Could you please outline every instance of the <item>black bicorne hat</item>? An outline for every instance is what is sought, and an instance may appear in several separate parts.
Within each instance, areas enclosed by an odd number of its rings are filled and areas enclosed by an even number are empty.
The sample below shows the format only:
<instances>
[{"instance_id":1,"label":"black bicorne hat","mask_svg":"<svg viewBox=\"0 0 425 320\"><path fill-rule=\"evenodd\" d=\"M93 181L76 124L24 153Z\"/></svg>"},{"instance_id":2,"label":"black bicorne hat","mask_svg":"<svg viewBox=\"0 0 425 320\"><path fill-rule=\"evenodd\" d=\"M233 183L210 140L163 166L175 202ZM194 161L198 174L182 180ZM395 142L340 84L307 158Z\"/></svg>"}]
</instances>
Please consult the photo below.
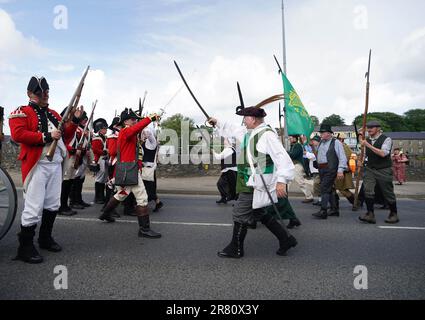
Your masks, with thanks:
<instances>
[{"instance_id":1,"label":"black bicorne hat","mask_svg":"<svg viewBox=\"0 0 425 320\"><path fill-rule=\"evenodd\" d=\"M259 118L263 118L267 116L267 113L263 110L265 109L254 107L250 107L246 108L238 107L236 110L236 115L243 116L250 116Z\"/></svg>"},{"instance_id":2,"label":"black bicorne hat","mask_svg":"<svg viewBox=\"0 0 425 320\"><path fill-rule=\"evenodd\" d=\"M95 133L102 129L106 129L108 128L108 124L106 120L102 118L98 118L100 119L96 119L93 123L93 128Z\"/></svg>"},{"instance_id":3,"label":"black bicorne hat","mask_svg":"<svg viewBox=\"0 0 425 320\"><path fill-rule=\"evenodd\" d=\"M130 108L125 108L123 112L122 110L120 117L120 121L119 124L123 124L124 122L125 121L129 119L140 119L140 117Z\"/></svg>"},{"instance_id":4,"label":"black bicorne hat","mask_svg":"<svg viewBox=\"0 0 425 320\"><path fill-rule=\"evenodd\" d=\"M120 117L116 116L117 117L114 117L110 126L109 125L109 129L114 131L115 130L116 130L115 126L119 124L120 124Z\"/></svg>"},{"instance_id":5,"label":"black bicorne hat","mask_svg":"<svg viewBox=\"0 0 425 320\"><path fill-rule=\"evenodd\" d=\"M49 86L46 79L43 77L37 78L39 77L33 76L30 80L27 87L27 90L35 94L36 95L41 95L44 91L49 90Z\"/></svg>"}]
</instances>

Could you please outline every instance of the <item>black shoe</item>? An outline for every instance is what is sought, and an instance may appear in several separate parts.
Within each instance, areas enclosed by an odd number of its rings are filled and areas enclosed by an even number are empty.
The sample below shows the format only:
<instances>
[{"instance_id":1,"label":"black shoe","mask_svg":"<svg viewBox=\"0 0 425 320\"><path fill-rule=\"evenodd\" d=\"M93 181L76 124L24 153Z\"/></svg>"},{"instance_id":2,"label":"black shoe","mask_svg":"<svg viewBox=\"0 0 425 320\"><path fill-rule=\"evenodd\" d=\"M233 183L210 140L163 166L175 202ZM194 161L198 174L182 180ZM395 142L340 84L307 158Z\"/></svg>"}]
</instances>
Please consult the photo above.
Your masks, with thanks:
<instances>
[{"instance_id":1,"label":"black shoe","mask_svg":"<svg viewBox=\"0 0 425 320\"><path fill-rule=\"evenodd\" d=\"M221 198L221 199L216 201L217 204L227 204L227 200L225 198Z\"/></svg>"},{"instance_id":2,"label":"black shoe","mask_svg":"<svg viewBox=\"0 0 425 320\"><path fill-rule=\"evenodd\" d=\"M329 216L339 217L340 215L339 210L331 210L328 215Z\"/></svg>"},{"instance_id":3,"label":"black shoe","mask_svg":"<svg viewBox=\"0 0 425 320\"><path fill-rule=\"evenodd\" d=\"M47 250L51 252L58 252L62 251L62 247L57 243L55 241L51 236L50 239L40 239L38 240L40 249L44 249Z\"/></svg>"},{"instance_id":4,"label":"black shoe","mask_svg":"<svg viewBox=\"0 0 425 320\"><path fill-rule=\"evenodd\" d=\"M71 203L70 206L71 209L75 209L80 210L85 209L85 206L81 205L83 204L75 203Z\"/></svg>"},{"instance_id":5,"label":"black shoe","mask_svg":"<svg viewBox=\"0 0 425 320\"><path fill-rule=\"evenodd\" d=\"M311 204L315 206L320 206L321 205L321 201L318 201L318 200L314 202Z\"/></svg>"},{"instance_id":6,"label":"black shoe","mask_svg":"<svg viewBox=\"0 0 425 320\"><path fill-rule=\"evenodd\" d=\"M320 219L327 219L328 213L327 215L327 210L325 210L321 209L319 212L311 214L313 215L313 217Z\"/></svg>"},{"instance_id":7,"label":"black shoe","mask_svg":"<svg viewBox=\"0 0 425 320\"><path fill-rule=\"evenodd\" d=\"M293 228L301 226L301 222L296 218L294 219L290 219L290 221L288 225L287 226L288 229L293 229Z\"/></svg>"},{"instance_id":8,"label":"black shoe","mask_svg":"<svg viewBox=\"0 0 425 320\"><path fill-rule=\"evenodd\" d=\"M115 220L111 215L110 213L102 213L99 217L98 219L104 221L109 222L107 223L111 223L115 222Z\"/></svg>"},{"instance_id":9,"label":"black shoe","mask_svg":"<svg viewBox=\"0 0 425 320\"><path fill-rule=\"evenodd\" d=\"M163 203L161 201L158 203L156 203L156 205L154 209L153 208L153 212L158 212L160 208L161 209L163 207Z\"/></svg>"},{"instance_id":10,"label":"black shoe","mask_svg":"<svg viewBox=\"0 0 425 320\"><path fill-rule=\"evenodd\" d=\"M138 236L140 237L144 237L153 239L157 239L162 237L163 236L159 233L154 231L149 228L145 228L141 227L139 229Z\"/></svg>"},{"instance_id":11,"label":"black shoe","mask_svg":"<svg viewBox=\"0 0 425 320\"><path fill-rule=\"evenodd\" d=\"M282 242L280 242L280 247L276 253L276 254L281 256L285 256L287 251L291 248L295 247L297 245L297 241L292 235L288 237L286 241Z\"/></svg>"},{"instance_id":12,"label":"black shoe","mask_svg":"<svg viewBox=\"0 0 425 320\"><path fill-rule=\"evenodd\" d=\"M65 207L67 208L59 208L58 214L60 215L67 216L72 216L77 214L77 211L72 210L70 207Z\"/></svg>"},{"instance_id":13,"label":"black shoe","mask_svg":"<svg viewBox=\"0 0 425 320\"><path fill-rule=\"evenodd\" d=\"M83 201L79 202L79 204L85 207L91 207L91 204L87 203Z\"/></svg>"}]
</instances>

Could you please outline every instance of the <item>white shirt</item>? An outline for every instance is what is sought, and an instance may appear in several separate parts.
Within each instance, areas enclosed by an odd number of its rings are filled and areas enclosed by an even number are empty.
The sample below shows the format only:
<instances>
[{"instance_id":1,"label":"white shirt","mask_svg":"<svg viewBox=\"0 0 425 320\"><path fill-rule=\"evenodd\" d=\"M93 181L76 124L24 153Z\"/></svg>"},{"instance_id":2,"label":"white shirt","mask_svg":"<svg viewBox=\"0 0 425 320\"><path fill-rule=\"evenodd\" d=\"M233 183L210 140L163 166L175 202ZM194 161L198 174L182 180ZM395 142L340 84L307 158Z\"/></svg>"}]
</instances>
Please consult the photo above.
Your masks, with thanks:
<instances>
[{"instance_id":1,"label":"white shirt","mask_svg":"<svg viewBox=\"0 0 425 320\"><path fill-rule=\"evenodd\" d=\"M309 165L310 171L312 174L319 173L318 169L316 169L313 165L314 161L316 161L316 156L313 154L315 153L307 152L303 156L309 160Z\"/></svg>"},{"instance_id":2,"label":"white shirt","mask_svg":"<svg viewBox=\"0 0 425 320\"><path fill-rule=\"evenodd\" d=\"M220 153L216 153L213 149L213 155L216 160L222 160L230 157L233 155L234 149L230 147L225 147L223 151ZM229 167L225 168L220 172L224 173L230 170L235 171L237 171L237 167L236 166L234 167Z\"/></svg>"},{"instance_id":3,"label":"white shirt","mask_svg":"<svg viewBox=\"0 0 425 320\"><path fill-rule=\"evenodd\" d=\"M142 132L142 136L144 140L145 138L145 147L150 150L154 150L157 148L158 144L154 134L153 128L149 127L146 127ZM153 162L144 162L144 166L149 167L154 167L156 164Z\"/></svg>"},{"instance_id":4,"label":"white shirt","mask_svg":"<svg viewBox=\"0 0 425 320\"><path fill-rule=\"evenodd\" d=\"M278 137L276 132L272 128L272 131L265 131L261 136L256 145L257 151L269 155L274 163L274 173L277 177L277 182L288 184L290 182L294 179L295 171L295 167L292 161ZM240 146L243 139L248 130L245 126L243 126L227 123L223 123L217 122L218 134L226 138L231 137L235 137L237 141L237 146L240 151ZM258 128L267 126L264 122Z\"/></svg>"}]
</instances>

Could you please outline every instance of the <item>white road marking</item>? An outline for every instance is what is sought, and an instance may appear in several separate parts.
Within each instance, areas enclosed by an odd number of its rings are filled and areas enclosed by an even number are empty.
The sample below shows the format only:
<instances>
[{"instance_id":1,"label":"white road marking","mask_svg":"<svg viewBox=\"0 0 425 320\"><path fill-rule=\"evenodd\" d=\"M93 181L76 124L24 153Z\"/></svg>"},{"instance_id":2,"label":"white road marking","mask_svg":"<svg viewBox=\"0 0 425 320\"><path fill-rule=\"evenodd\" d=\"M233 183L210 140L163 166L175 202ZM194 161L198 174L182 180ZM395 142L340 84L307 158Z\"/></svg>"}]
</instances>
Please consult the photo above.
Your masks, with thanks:
<instances>
[{"instance_id":1,"label":"white road marking","mask_svg":"<svg viewBox=\"0 0 425 320\"><path fill-rule=\"evenodd\" d=\"M403 227L387 226L380 226L377 228L386 229L400 229L404 230L402 229L409 230L425 230L425 227Z\"/></svg>"},{"instance_id":2,"label":"white road marking","mask_svg":"<svg viewBox=\"0 0 425 320\"><path fill-rule=\"evenodd\" d=\"M202 223L180 222L175 222L155 221L151 221L152 224L162 224L179 225L200 226L213 226L226 227L230 227L234 226L232 224L218 223ZM60 220L75 221L97 222L102 222L98 219L90 218L80 218L62 217L58 217L56 218ZM116 222L125 223L139 223L135 220L127 220L117 219Z\"/></svg>"}]
</instances>

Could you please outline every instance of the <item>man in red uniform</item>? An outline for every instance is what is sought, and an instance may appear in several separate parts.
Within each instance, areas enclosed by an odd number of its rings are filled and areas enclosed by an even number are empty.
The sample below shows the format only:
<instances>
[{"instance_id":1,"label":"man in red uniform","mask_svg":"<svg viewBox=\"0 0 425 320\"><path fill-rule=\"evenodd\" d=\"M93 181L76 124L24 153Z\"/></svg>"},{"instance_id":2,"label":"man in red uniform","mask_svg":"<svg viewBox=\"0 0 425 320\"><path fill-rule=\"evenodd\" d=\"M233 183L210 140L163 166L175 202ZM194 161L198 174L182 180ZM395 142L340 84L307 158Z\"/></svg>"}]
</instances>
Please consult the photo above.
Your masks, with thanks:
<instances>
[{"instance_id":1,"label":"man in red uniform","mask_svg":"<svg viewBox=\"0 0 425 320\"><path fill-rule=\"evenodd\" d=\"M95 179L95 204L105 204L105 186L108 179L107 162L108 164L108 151L106 145L106 136L108 125L105 119L99 118L93 122L93 126L95 135L92 141L92 148L94 155L94 162L99 165L99 170L96 174Z\"/></svg>"},{"instance_id":2,"label":"man in red uniform","mask_svg":"<svg viewBox=\"0 0 425 320\"><path fill-rule=\"evenodd\" d=\"M102 214L99 218L101 220L105 220L108 222L112 222L116 221L110 216L114 209L118 206L120 202L125 200L132 191L137 201L136 212L139 224L139 237L160 238L161 234L151 230L148 208L148 197L139 169L138 176L138 184L134 186L118 186L116 194L109 201ZM126 108L121 114L120 118L124 128L119 132L118 143L119 161L124 162L132 162L137 161L136 157L137 151L137 136L145 127L158 118L158 116L154 114L137 122L138 117L133 110Z\"/></svg>"},{"instance_id":3,"label":"man in red uniform","mask_svg":"<svg viewBox=\"0 0 425 320\"><path fill-rule=\"evenodd\" d=\"M57 129L62 116L48 107L49 93L49 87L45 78L32 77L28 85L27 94L30 100L28 105L19 107L9 115L9 122L12 139L19 144L21 149L18 159L22 161L21 167L24 193L24 207L21 218L21 230L18 235L19 243L18 253L15 259L30 263L40 263L44 260L33 244L33 239L37 225L41 221L38 242L40 248L53 252L58 252L62 250L61 246L56 243L52 236L53 225L60 205L60 193L62 178L62 163L66 153L66 147L62 140L62 132ZM77 109L71 121L65 123L63 136L66 140L72 137L77 127L82 111ZM52 161L46 159L46 154L53 140L59 140Z\"/></svg>"}]
</instances>

